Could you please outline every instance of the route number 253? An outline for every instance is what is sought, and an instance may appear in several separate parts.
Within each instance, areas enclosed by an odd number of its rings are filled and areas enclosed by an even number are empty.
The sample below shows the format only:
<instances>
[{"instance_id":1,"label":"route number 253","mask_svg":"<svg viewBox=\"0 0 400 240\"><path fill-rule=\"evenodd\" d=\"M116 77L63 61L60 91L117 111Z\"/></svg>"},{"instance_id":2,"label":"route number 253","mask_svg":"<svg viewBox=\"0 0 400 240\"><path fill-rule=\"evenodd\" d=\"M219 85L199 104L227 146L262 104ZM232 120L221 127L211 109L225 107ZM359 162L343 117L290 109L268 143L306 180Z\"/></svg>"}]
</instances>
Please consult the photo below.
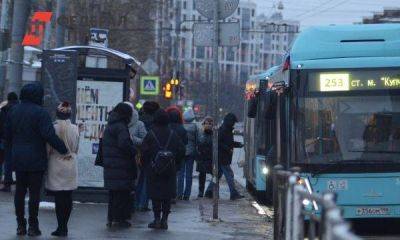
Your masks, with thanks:
<instances>
[{"instance_id":1,"label":"route number 253","mask_svg":"<svg viewBox=\"0 0 400 240\"><path fill-rule=\"evenodd\" d=\"M350 77L349 74L341 73L333 73L329 74L320 74L320 91L324 92L333 91L349 91L349 81Z\"/></svg>"}]
</instances>

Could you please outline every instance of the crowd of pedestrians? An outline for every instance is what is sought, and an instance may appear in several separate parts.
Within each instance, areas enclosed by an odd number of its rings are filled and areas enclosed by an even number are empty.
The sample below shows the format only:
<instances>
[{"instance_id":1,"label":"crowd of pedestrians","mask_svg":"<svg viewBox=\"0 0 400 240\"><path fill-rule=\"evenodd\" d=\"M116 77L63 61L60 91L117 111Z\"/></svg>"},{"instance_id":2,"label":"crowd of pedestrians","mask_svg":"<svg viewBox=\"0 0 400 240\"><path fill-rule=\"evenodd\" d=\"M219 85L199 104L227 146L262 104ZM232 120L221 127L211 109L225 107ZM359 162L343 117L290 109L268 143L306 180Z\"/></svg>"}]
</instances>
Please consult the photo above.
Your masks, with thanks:
<instances>
[{"instance_id":1,"label":"crowd of pedestrians","mask_svg":"<svg viewBox=\"0 0 400 240\"><path fill-rule=\"evenodd\" d=\"M109 195L107 219L107 228L126 228L131 226L130 219L134 211L153 211L154 219L147 227L154 229L168 229L168 217L171 211L171 205L178 200L189 201L191 196L193 173L195 163L199 178L198 198L207 197L211 199L213 186L212 181L205 192L206 174L212 174L212 149L213 141L212 134L216 124L211 117L205 117L201 123L197 123L193 109L188 109L183 114L179 107L173 105L163 110L157 102L147 101L139 113L130 102L122 102L116 105L108 116L108 121L100 142L95 164L103 167L104 185ZM3 165L1 173L4 177L2 192L11 192L13 170L16 176L15 207L17 222L17 235L41 236L38 218L39 205L42 186L46 189L49 195L54 196L56 217L58 225L52 235L62 237L68 236L68 223L73 206L72 199L73 192L77 187L77 158L79 146L79 128L71 122L72 106L67 102L60 103L56 110L56 118L54 122L43 106L44 90L40 84L28 84L22 88L19 99L16 93L10 93L7 98L7 104L2 107L0 114L0 161ZM233 127L237 120L236 115L228 114L219 128L219 178L224 175L230 188L231 200L242 198L235 187L231 165L233 149L243 147L241 143L235 142L233 136ZM25 216L25 196L29 191L29 217L27 222ZM152 209L148 208L150 199Z\"/></svg>"}]
</instances>

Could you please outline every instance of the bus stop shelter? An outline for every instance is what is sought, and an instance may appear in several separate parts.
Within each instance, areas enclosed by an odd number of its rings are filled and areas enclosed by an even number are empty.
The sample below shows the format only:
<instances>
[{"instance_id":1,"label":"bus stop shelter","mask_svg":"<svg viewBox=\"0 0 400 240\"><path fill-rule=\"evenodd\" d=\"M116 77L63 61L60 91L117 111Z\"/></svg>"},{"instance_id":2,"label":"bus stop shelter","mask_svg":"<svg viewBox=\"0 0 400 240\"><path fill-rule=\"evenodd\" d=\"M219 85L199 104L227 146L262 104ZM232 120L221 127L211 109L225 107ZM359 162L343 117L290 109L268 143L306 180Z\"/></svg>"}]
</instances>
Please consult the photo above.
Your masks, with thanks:
<instances>
[{"instance_id":1,"label":"bus stop shelter","mask_svg":"<svg viewBox=\"0 0 400 240\"><path fill-rule=\"evenodd\" d=\"M45 90L45 106L54 118L56 106L63 101L67 101L71 103L73 107L73 114L72 121L80 126L80 149L78 155L78 181L79 191L76 192L75 198L84 201L91 201L96 202L105 200L103 194L98 194L103 192L103 177L102 168L94 165L95 158L98 150L100 136L106 125L108 112L118 103L129 99L130 81L134 78L140 67L140 62L130 55L112 49L92 46L69 46L45 51L42 56L42 73L41 80ZM90 61L102 61L101 67L94 67L87 63Z\"/></svg>"}]
</instances>

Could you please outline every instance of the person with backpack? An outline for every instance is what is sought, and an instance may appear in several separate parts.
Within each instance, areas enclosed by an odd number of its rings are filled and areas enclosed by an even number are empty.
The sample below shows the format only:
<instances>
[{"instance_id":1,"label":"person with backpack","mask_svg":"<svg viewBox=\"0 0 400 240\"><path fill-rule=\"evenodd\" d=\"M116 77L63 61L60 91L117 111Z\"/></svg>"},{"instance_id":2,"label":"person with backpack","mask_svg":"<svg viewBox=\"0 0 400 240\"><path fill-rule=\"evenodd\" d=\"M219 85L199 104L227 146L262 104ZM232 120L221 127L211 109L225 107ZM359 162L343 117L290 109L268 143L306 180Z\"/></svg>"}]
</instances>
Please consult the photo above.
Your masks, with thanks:
<instances>
[{"instance_id":1,"label":"person with backpack","mask_svg":"<svg viewBox=\"0 0 400 240\"><path fill-rule=\"evenodd\" d=\"M136 176L136 163L135 159L136 151L130 135L128 125L131 121L132 113L132 108L125 103L119 103L111 112L108 119L108 123L105 129L102 140L102 148L104 179L104 188L109 190L108 215L108 221L107 226L110 227L117 226L115 227L127 228L132 225L128 221L131 215L131 209L132 205L131 194Z\"/></svg>"},{"instance_id":2,"label":"person with backpack","mask_svg":"<svg viewBox=\"0 0 400 240\"><path fill-rule=\"evenodd\" d=\"M169 125L172 130L174 130L177 135L178 135L185 146L189 143L188 142L187 132L183 125L183 119L181 111L177 106L171 106L164 110L168 113L169 119Z\"/></svg>"},{"instance_id":3,"label":"person with backpack","mask_svg":"<svg viewBox=\"0 0 400 240\"><path fill-rule=\"evenodd\" d=\"M206 174L212 174L212 167L213 145L213 128L214 124L213 121L213 117L207 116L203 121L202 125L203 129L201 136L199 137L198 150L198 155L196 165L196 171L199 172L199 189L198 198L202 198L204 195L205 186L206 178Z\"/></svg>"},{"instance_id":4,"label":"person with backpack","mask_svg":"<svg viewBox=\"0 0 400 240\"><path fill-rule=\"evenodd\" d=\"M146 184L147 180L146 172L144 168L142 161L138 166L140 171L139 178L137 182L136 193L135 209L139 211L146 212L152 210L148 207L149 201L147 193L147 188ZM139 120L144 123L146 132L149 132L153 124L154 114L160 107L158 103L153 101L146 101L143 106L139 114Z\"/></svg>"},{"instance_id":5,"label":"person with backpack","mask_svg":"<svg viewBox=\"0 0 400 240\"><path fill-rule=\"evenodd\" d=\"M184 127L187 133L188 143L186 146L186 154L185 161L183 161L182 165L178 174L178 191L177 195L179 200L184 200L186 201L190 199L192 185L193 169L194 161L197 156L197 151L198 139L199 131L197 125L194 121L195 117L193 109L190 108L184 112L183 117L185 122ZM186 181L186 186L184 185Z\"/></svg>"},{"instance_id":6,"label":"person with backpack","mask_svg":"<svg viewBox=\"0 0 400 240\"><path fill-rule=\"evenodd\" d=\"M153 126L143 141L141 149L147 176L147 189L149 197L152 201L154 217L154 221L149 224L148 227L154 229L168 229L168 218L171 206L171 200L176 197L176 166L179 166L185 155L185 147L177 133L169 127L169 116L162 108L155 113L154 118Z\"/></svg>"}]
</instances>

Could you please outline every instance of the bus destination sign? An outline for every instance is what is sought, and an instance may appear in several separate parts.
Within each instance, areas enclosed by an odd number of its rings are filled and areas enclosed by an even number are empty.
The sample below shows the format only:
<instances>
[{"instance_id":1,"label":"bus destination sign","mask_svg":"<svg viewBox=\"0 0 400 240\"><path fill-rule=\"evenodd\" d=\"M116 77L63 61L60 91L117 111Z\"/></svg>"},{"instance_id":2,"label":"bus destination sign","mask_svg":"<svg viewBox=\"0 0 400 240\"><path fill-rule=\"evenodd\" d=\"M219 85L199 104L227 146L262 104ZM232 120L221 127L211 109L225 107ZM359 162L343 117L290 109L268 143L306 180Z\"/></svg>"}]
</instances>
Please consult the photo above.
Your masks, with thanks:
<instances>
[{"instance_id":1,"label":"bus destination sign","mask_svg":"<svg viewBox=\"0 0 400 240\"><path fill-rule=\"evenodd\" d=\"M381 70L377 71L373 70L369 70L367 71L337 72L327 72L311 73L309 79L311 80L310 89L312 91L326 92L347 91L381 90L400 89L400 71L396 71L392 70L386 71Z\"/></svg>"}]
</instances>

